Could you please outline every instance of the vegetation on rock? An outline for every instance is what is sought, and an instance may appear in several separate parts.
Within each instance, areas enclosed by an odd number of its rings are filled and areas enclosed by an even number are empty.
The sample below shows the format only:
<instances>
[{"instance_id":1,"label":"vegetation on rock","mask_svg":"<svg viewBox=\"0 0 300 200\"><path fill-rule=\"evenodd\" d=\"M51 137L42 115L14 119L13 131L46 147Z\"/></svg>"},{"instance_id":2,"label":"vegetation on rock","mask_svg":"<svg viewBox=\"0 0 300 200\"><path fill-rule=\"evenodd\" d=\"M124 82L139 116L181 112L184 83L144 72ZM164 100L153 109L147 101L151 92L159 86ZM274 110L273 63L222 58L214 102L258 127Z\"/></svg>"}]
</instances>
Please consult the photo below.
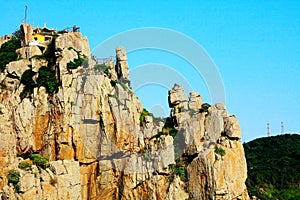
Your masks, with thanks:
<instances>
[{"instance_id":1,"label":"vegetation on rock","mask_svg":"<svg viewBox=\"0 0 300 200\"><path fill-rule=\"evenodd\" d=\"M225 156L226 153L224 149L220 147L215 147L215 151L214 152L219 155L224 156Z\"/></svg>"},{"instance_id":2,"label":"vegetation on rock","mask_svg":"<svg viewBox=\"0 0 300 200\"><path fill-rule=\"evenodd\" d=\"M48 64L47 66L43 66L39 69L38 73L38 77L36 81L36 83L33 79L33 75L37 74L30 69L25 71L22 76L21 79L21 83L25 86L23 90L20 95L21 98L24 98L32 94L35 87L39 87L44 86L49 94L52 94L58 91L59 87L61 84L57 77L56 76L56 72L55 68L56 66L55 45L55 37L48 46L44 54L34 56L34 58L47 60Z\"/></svg>"},{"instance_id":3,"label":"vegetation on rock","mask_svg":"<svg viewBox=\"0 0 300 200\"><path fill-rule=\"evenodd\" d=\"M184 188L186 192L187 190L187 186L188 178L187 167L190 163L187 157L186 158L184 154L183 156L181 156L177 159L174 161L177 163L173 164L170 164L169 166L169 170L171 170L171 175L172 179L170 180L171 182L174 176L175 175L179 176L180 180L184 182L185 183Z\"/></svg>"},{"instance_id":4,"label":"vegetation on rock","mask_svg":"<svg viewBox=\"0 0 300 200\"><path fill-rule=\"evenodd\" d=\"M44 169L49 166L49 158L48 158L44 156L42 156L38 154L31 154L30 157L34 164L35 164L40 167Z\"/></svg>"},{"instance_id":5,"label":"vegetation on rock","mask_svg":"<svg viewBox=\"0 0 300 200\"><path fill-rule=\"evenodd\" d=\"M87 59L86 56L83 56L83 57L78 53L80 52L77 52L78 58L74 59L74 61L69 61L71 62L67 63L67 69L75 69L83 65L84 63L86 68Z\"/></svg>"},{"instance_id":6,"label":"vegetation on rock","mask_svg":"<svg viewBox=\"0 0 300 200\"><path fill-rule=\"evenodd\" d=\"M170 135L174 138L177 134L178 130L175 127L175 123L173 119L169 117L170 118L166 118L165 124L163 128L163 133Z\"/></svg>"},{"instance_id":7,"label":"vegetation on rock","mask_svg":"<svg viewBox=\"0 0 300 200\"><path fill-rule=\"evenodd\" d=\"M244 144L244 146L248 168L248 178L246 183L250 196L255 196L262 200L273 199L278 199L293 200L300 199L300 190L299 186L300 176L300 135L292 134L285 134L287 135L282 135L264 138L260 138Z\"/></svg>"},{"instance_id":8,"label":"vegetation on rock","mask_svg":"<svg viewBox=\"0 0 300 200\"><path fill-rule=\"evenodd\" d=\"M149 116L147 115L153 116L153 114L148 111L148 110L144 108L139 118L141 125L145 120L145 116Z\"/></svg>"},{"instance_id":9,"label":"vegetation on rock","mask_svg":"<svg viewBox=\"0 0 300 200\"><path fill-rule=\"evenodd\" d=\"M97 64L94 66L94 70L96 71L105 73L107 76L109 72L110 69L111 71L111 67L109 66L104 65L106 64Z\"/></svg>"},{"instance_id":10,"label":"vegetation on rock","mask_svg":"<svg viewBox=\"0 0 300 200\"><path fill-rule=\"evenodd\" d=\"M16 51L19 48L21 48L21 40L19 39L14 38L8 41L3 44L2 45L0 49L0 72L2 72L5 70L6 66L9 62L16 61L18 57Z\"/></svg>"},{"instance_id":11,"label":"vegetation on rock","mask_svg":"<svg viewBox=\"0 0 300 200\"><path fill-rule=\"evenodd\" d=\"M60 85L60 83L56 77L55 70L53 70L49 67L45 66L42 66L39 70L38 74L39 74L38 78L37 79L37 86L39 87L44 86L49 94L53 94L53 93L57 92Z\"/></svg>"},{"instance_id":12,"label":"vegetation on rock","mask_svg":"<svg viewBox=\"0 0 300 200\"><path fill-rule=\"evenodd\" d=\"M16 192L18 193L19 191L19 185L18 185L20 177L20 172L16 170L13 169L9 171L7 175L8 183L12 183L14 186Z\"/></svg>"},{"instance_id":13,"label":"vegetation on rock","mask_svg":"<svg viewBox=\"0 0 300 200\"><path fill-rule=\"evenodd\" d=\"M31 166L32 166L29 162L25 161L23 161L19 163L18 168L28 171L31 170Z\"/></svg>"},{"instance_id":14,"label":"vegetation on rock","mask_svg":"<svg viewBox=\"0 0 300 200\"><path fill-rule=\"evenodd\" d=\"M28 95L32 94L34 89L37 85L36 84L33 80L33 76L35 75L35 71L34 73L31 69L26 70L24 73L23 73L21 77L20 82L21 83L25 86L23 89L23 90L20 95L21 98L23 98L27 96Z\"/></svg>"}]
</instances>

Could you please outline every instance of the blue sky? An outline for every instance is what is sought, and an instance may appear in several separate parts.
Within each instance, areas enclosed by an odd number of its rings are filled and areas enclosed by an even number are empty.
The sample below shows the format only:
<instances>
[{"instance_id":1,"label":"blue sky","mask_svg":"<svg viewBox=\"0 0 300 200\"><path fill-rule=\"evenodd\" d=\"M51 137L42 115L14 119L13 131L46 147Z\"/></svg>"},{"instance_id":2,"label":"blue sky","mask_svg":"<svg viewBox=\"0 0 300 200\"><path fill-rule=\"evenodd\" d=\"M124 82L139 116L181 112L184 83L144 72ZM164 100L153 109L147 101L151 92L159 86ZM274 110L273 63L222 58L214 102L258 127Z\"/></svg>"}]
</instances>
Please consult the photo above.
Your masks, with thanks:
<instances>
[{"instance_id":1,"label":"blue sky","mask_svg":"<svg viewBox=\"0 0 300 200\"><path fill-rule=\"evenodd\" d=\"M81 33L89 38L91 50L108 38L121 32L136 28L151 27L158 27L170 29L184 34L194 40L204 48L216 65L222 78L226 93L226 104L230 114L236 115L241 125L243 133L243 141L248 141L258 137L266 136L266 123L270 122L272 135L280 133L280 121L284 122L286 132L299 132L300 110L299 102L300 94L298 86L300 79L300 2L295 0L285 1L210 1L137 1L54 1L46 3L41 1L13 1L1 1L0 36L16 31L24 16L24 6L28 5L28 22L35 26L43 26L45 21L48 27L55 27L59 30L75 24L81 27ZM194 73L189 63L175 55L166 52L150 50L131 52L128 56L131 70L141 65L149 63L157 63L168 65L190 81L192 88L199 92L205 101L210 103L211 99L205 83L200 76ZM137 94L142 101L144 106L149 110L158 105L167 111L167 89L158 85L146 85L138 90Z\"/></svg>"}]
</instances>

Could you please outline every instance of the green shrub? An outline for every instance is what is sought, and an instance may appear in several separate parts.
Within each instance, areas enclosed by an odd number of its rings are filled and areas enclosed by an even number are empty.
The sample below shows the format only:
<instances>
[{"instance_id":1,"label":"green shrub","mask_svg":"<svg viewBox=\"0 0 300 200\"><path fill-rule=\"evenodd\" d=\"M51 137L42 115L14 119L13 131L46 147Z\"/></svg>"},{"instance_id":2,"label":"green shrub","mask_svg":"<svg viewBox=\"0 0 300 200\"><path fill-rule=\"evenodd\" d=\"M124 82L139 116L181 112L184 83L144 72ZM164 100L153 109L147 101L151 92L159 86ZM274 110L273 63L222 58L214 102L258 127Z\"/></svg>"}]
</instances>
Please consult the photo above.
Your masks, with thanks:
<instances>
[{"instance_id":1,"label":"green shrub","mask_svg":"<svg viewBox=\"0 0 300 200\"><path fill-rule=\"evenodd\" d=\"M18 184L20 178L20 174L19 171L15 170L10 170L7 175L8 182L13 184L15 184L13 185Z\"/></svg>"},{"instance_id":2,"label":"green shrub","mask_svg":"<svg viewBox=\"0 0 300 200\"><path fill-rule=\"evenodd\" d=\"M71 61L67 63L67 69L75 69L82 65L83 65L83 63L86 59L86 57L82 58L81 59L80 55L77 56L79 57L73 60L75 61Z\"/></svg>"},{"instance_id":3,"label":"green shrub","mask_svg":"<svg viewBox=\"0 0 300 200\"><path fill-rule=\"evenodd\" d=\"M20 177L20 172L16 170L13 169L9 171L7 175L8 183L12 183L14 186L16 192L19 193L20 189L19 185L18 185Z\"/></svg>"},{"instance_id":4,"label":"green shrub","mask_svg":"<svg viewBox=\"0 0 300 200\"><path fill-rule=\"evenodd\" d=\"M40 167L45 169L45 168L49 166L49 158L48 158L44 156L42 156L38 154L34 154L30 155L30 157L33 162L34 163L38 166L40 166Z\"/></svg>"},{"instance_id":5,"label":"green shrub","mask_svg":"<svg viewBox=\"0 0 300 200\"><path fill-rule=\"evenodd\" d=\"M15 192L18 193L20 192L20 188L19 184L15 184L17 185L14 185Z\"/></svg>"},{"instance_id":6,"label":"green shrub","mask_svg":"<svg viewBox=\"0 0 300 200\"><path fill-rule=\"evenodd\" d=\"M145 118L145 116L148 116L149 114L149 112L144 108L141 114L139 119L141 124L144 122Z\"/></svg>"},{"instance_id":7,"label":"green shrub","mask_svg":"<svg viewBox=\"0 0 300 200\"><path fill-rule=\"evenodd\" d=\"M24 88L20 95L21 98L25 97L28 93L29 95L33 93L34 88L36 87L36 83L33 80L33 76L36 74L30 69L26 70L22 75L20 81L23 85L24 83Z\"/></svg>"},{"instance_id":8,"label":"green shrub","mask_svg":"<svg viewBox=\"0 0 300 200\"><path fill-rule=\"evenodd\" d=\"M226 153L224 149L220 147L215 147L215 153L219 155L224 156Z\"/></svg>"},{"instance_id":9,"label":"green shrub","mask_svg":"<svg viewBox=\"0 0 300 200\"><path fill-rule=\"evenodd\" d=\"M94 70L97 71L105 73L107 76L109 72L110 69L111 71L111 67L109 66L104 65L106 64L97 64L94 66Z\"/></svg>"},{"instance_id":10,"label":"green shrub","mask_svg":"<svg viewBox=\"0 0 300 200\"><path fill-rule=\"evenodd\" d=\"M52 67L56 65L56 61L55 48L55 40L57 36L54 36L47 48L43 55L44 55L44 57L48 62L48 66Z\"/></svg>"},{"instance_id":11,"label":"green shrub","mask_svg":"<svg viewBox=\"0 0 300 200\"><path fill-rule=\"evenodd\" d=\"M60 84L57 78L56 77L55 70L53 70L49 67L43 66L39 69L39 75L37 79L37 86L39 87L44 86L46 89L48 93L52 94L55 92L57 92L60 85Z\"/></svg>"},{"instance_id":12,"label":"green shrub","mask_svg":"<svg viewBox=\"0 0 300 200\"><path fill-rule=\"evenodd\" d=\"M18 166L19 168L27 171L31 170L31 166L33 166L31 164L25 161L21 161L23 162L20 162Z\"/></svg>"},{"instance_id":13,"label":"green shrub","mask_svg":"<svg viewBox=\"0 0 300 200\"><path fill-rule=\"evenodd\" d=\"M19 48L21 48L21 41L22 40L13 38L14 39L12 39L8 41L3 44L2 45L0 49L0 71L3 72L6 67L6 66L9 62L16 61L18 57L16 51Z\"/></svg>"},{"instance_id":14,"label":"green shrub","mask_svg":"<svg viewBox=\"0 0 300 200\"><path fill-rule=\"evenodd\" d=\"M185 182L189 181L188 180L187 174L187 170L185 166L178 162L175 163L177 164L171 164L169 165L169 169L173 171L173 173L180 177L181 180Z\"/></svg>"},{"instance_id":15,"label":"green shrub","mask_svg":"<svg viewBox=\"0 0 300 200\"><path fill-rule=\"evenodd\" d=\"M163 132L167 134L172 136L174 138L177 134L178 130L175 128L175 124L172 118L167 118L164 125L163 130Z\"/></svg>"}]
</instances>

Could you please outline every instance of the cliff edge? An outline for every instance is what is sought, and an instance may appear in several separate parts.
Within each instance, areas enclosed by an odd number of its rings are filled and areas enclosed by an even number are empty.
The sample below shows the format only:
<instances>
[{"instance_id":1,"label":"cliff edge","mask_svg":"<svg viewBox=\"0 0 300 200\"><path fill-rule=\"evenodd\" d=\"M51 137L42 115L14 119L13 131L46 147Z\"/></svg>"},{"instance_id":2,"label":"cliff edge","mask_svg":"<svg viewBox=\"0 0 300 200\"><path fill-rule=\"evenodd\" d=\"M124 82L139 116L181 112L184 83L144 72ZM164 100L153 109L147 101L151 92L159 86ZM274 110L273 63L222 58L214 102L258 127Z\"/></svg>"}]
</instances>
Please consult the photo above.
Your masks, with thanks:
<instances>
[{"instance_id":1,"label":"cliff edge","mask_svg":"<svg viewBox=\"0 0 300 200\"><path fill-rule=\"evenodd\" d=\"M181 86L175 84L169 92L169 103L172 114L165 120L156 118L143 108L142 104L130 88L128 65L126 53L123 47L116 48L116 62L110 61L99 63L90 55L88 40L78 32L62 32L54 35L50 43L44 48L37 45L27 45L24 41L12 51L8 46L13 42L19 44L14 37L2 38L0 53L13 52L17 57L10 60L1 68L0 81L0 198L6 199L156 199L248 199L246 184L247 170L243 147L240 140L241 132L237 118L229 115L224 104L209 105L203 102L199 94L193 91L187 99ZM29 26L22 29L31 30Z\"/></svg>"}]
</instances>

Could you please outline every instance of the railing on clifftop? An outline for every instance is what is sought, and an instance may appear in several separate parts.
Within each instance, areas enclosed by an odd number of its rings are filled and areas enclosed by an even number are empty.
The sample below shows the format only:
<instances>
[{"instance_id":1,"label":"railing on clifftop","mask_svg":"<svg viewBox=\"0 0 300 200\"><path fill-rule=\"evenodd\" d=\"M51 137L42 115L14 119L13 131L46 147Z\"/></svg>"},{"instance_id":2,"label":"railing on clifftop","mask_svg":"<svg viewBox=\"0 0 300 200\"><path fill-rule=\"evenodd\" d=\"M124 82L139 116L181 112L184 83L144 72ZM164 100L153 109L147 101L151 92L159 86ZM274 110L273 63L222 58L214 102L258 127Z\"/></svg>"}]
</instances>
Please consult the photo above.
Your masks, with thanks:
<instances>
[{"instance_id":1,"label":"railing on clifftop","mask_svg":"<svg viewBox=\"0 0 300 200\"><path fill-rule=\"evenodd\" d=\"M110 56L110 57L103 58L99 58L95 57L97 64L103 64L107 63L111 61L114 61L114 56Z\"/></svg>"}]
</instances>

